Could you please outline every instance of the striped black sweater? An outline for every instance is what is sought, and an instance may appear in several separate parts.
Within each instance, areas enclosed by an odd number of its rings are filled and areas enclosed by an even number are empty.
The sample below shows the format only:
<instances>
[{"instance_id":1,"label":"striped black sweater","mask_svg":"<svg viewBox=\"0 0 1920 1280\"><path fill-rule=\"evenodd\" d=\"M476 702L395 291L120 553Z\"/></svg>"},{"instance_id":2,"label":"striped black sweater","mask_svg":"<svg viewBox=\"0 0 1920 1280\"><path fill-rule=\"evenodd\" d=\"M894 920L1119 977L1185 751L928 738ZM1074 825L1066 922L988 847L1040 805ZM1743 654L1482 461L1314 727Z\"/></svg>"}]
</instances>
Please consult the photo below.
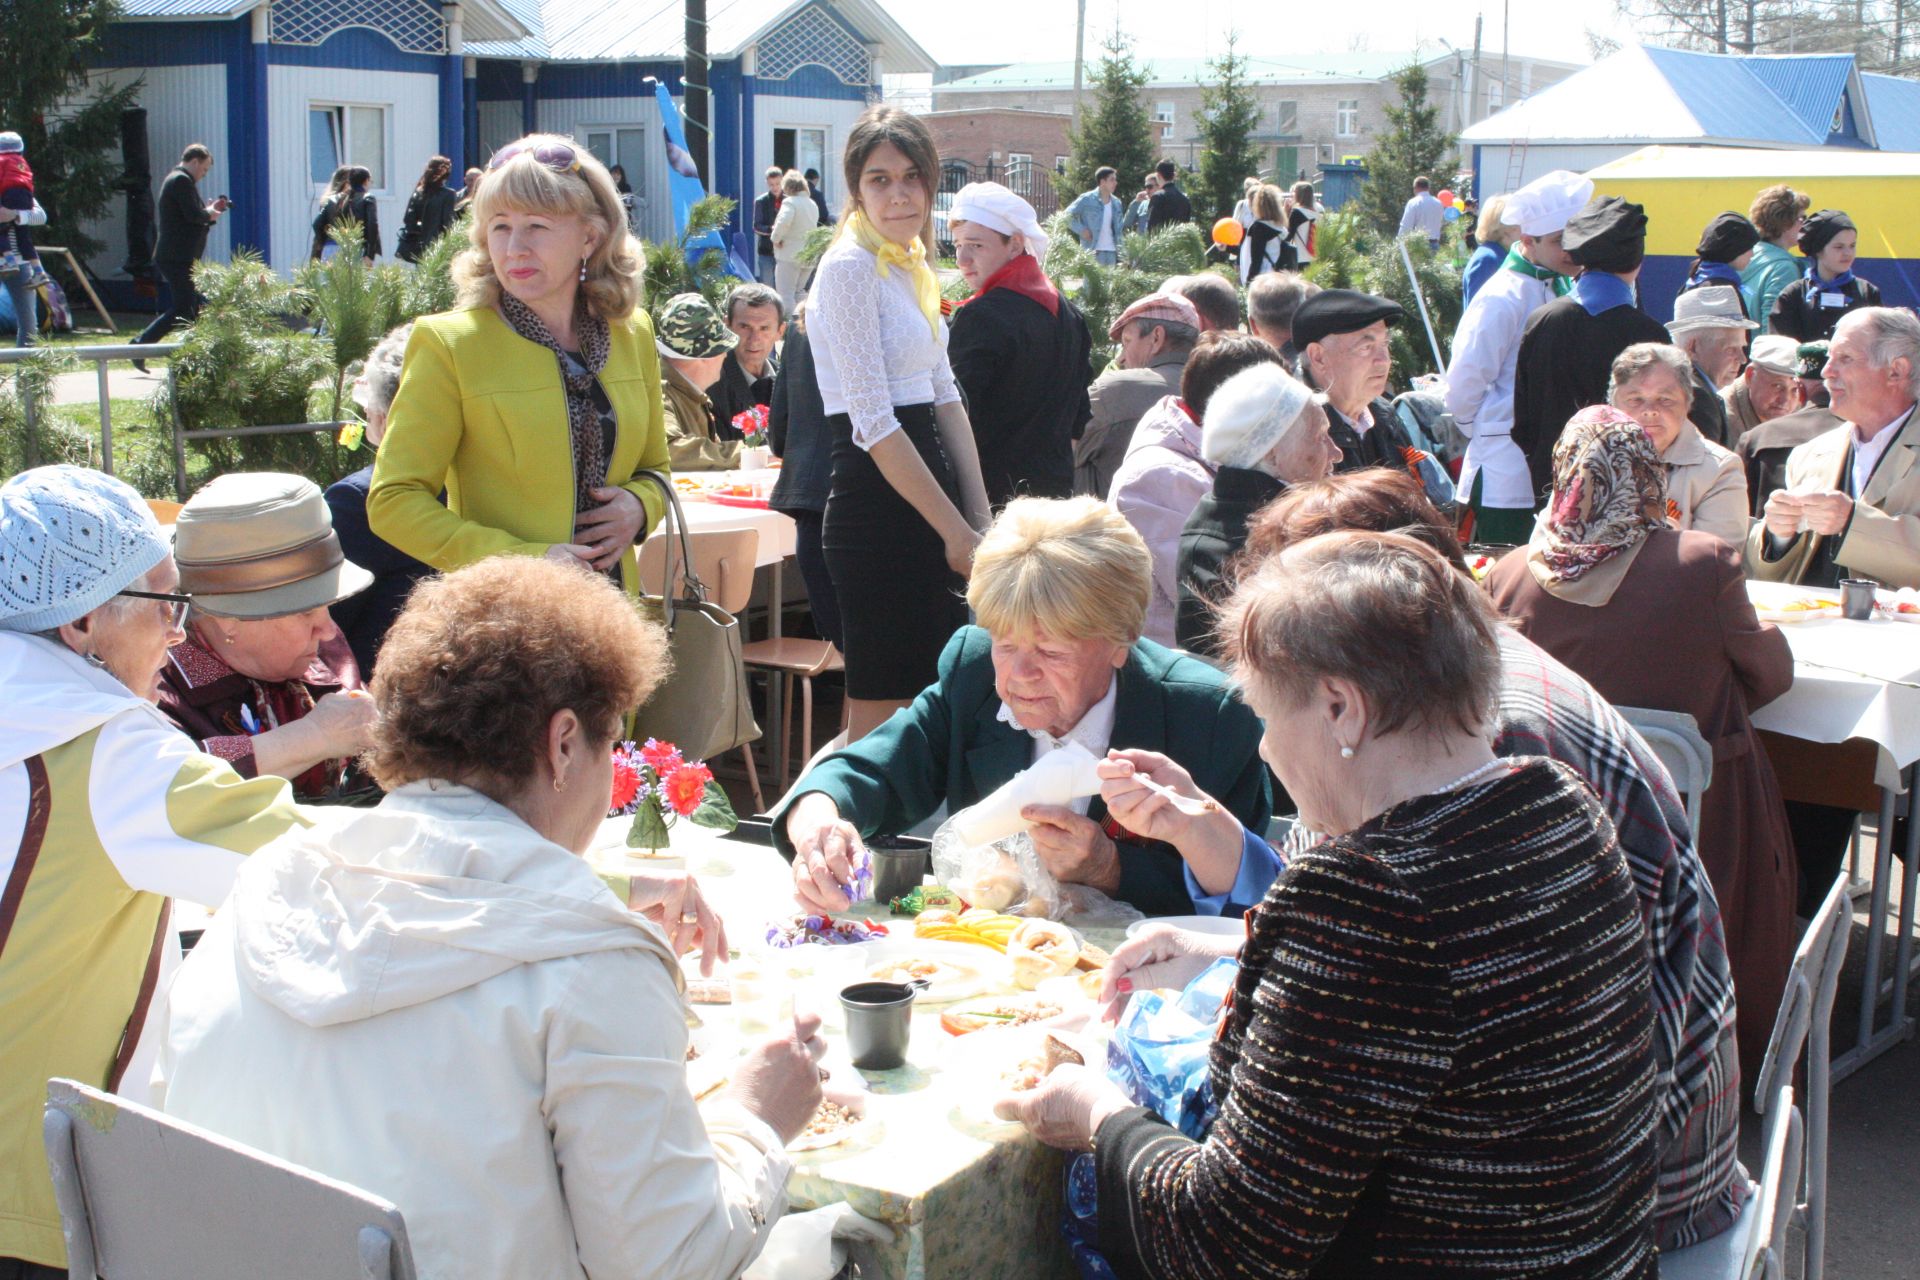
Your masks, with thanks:
<instances>
[{"instance_id":1,"label":"striped black sweater","mask_svg":"<svg viewBox=\"0 0 1920 1280\"><path fill-rule=\"evenodd\" d=\"M1107 1120L1096 1137L1101 1245L1122 1277L1337 1277L1341 1280L1432 1275L1620 1280L1653 1276L1653 1058L1648 949L1631 879L1610 825L1583 785L1561 765L1537 758L1512 761L1513 771L1459 791L1409 801L1293 860L1252 914L1234 996L1213 1049L1211 1076L1222 1110L1205 1144L1194 1144L1139 1108Z\"/></svg>"}]
</instances>

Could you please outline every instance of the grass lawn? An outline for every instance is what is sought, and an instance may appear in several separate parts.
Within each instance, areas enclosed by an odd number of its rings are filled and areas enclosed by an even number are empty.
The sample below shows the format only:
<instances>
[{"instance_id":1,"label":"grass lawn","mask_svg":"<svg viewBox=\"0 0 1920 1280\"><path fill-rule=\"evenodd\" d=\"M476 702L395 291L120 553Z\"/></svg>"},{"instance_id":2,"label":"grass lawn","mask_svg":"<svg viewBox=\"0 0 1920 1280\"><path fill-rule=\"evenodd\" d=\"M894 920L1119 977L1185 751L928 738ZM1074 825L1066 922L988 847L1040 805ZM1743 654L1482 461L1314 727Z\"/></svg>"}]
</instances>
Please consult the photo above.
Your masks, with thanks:
<instances>
[{"instance_id":1,"label":"grass lawn","mask_svg":"<svg viewBox=\"0 0 1920 1280\"><path fill-rule=\"evenodd\" d=\"M120 345L132 342L146 327L151 317L142 315L128 320L120 320L117 335L79 332L55 333L41 333L39 345L52 349L89 345ZM90 308L76 318L84 327L90 319L97 327L100 319Z\"/></svg>"}]
</instances>

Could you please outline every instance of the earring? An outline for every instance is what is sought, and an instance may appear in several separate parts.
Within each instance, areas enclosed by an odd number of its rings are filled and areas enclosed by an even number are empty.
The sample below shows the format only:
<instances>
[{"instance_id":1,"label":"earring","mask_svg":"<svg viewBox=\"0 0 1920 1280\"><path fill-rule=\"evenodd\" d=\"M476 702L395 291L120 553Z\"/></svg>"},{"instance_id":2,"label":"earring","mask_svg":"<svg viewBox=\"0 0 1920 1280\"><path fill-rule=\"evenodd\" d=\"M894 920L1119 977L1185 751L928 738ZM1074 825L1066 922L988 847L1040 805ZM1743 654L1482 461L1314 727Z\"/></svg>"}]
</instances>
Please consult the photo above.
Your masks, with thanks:
<instances>
[{"instance_id":1,"label":"earring","mask_svg":"<svg viewBox=\"0 0 1920 1280\"><path fill-rule=\"evenodd\" d=\"M91 666L100 670L107 670L107 663L97 653L89 652L84 655L84 660Z\"/></svg>"},{"instance_id":2,"label":"earring","mask_svg":"<svg viewBox=\"0 0 1920 1280\"><path fill-rule=\"evenodd\" d=\"M233 643L235 638L233 633L223 633L223 643L230 645Z\"/></svg>"},{"instance_id":3,"label":"earring","mask_svg":"<svg viewBox=\"0 0 1920 1280\"><path fill-rule=\"evenodd\" d=\"M1344 759L1352 759L1355 755L1355 750L1350 746L1342 746L1340 749L1340 756Z\"/></svg>"},{"instance_id":4,"label":"earring","mask_svg":"<svg viewBox=\"0 0 1920 1280\"><path fill-rule=\"evenodd\" d=\"M553 781L554 790L558 793L563 793L566 789L566 783L563 777L556 774Z\"/></svg>"},{"instance_id":5,"label":"earring","mask_svg":"<svg viewBox=\"0 0 1920 1280\"><path fill-rule=\"evenodd\" d=\"M587 280L588 269L587 266L588 259L583 257L581 264L579 276L579 281L584 284Z\"/></svg>"}]
</instances>

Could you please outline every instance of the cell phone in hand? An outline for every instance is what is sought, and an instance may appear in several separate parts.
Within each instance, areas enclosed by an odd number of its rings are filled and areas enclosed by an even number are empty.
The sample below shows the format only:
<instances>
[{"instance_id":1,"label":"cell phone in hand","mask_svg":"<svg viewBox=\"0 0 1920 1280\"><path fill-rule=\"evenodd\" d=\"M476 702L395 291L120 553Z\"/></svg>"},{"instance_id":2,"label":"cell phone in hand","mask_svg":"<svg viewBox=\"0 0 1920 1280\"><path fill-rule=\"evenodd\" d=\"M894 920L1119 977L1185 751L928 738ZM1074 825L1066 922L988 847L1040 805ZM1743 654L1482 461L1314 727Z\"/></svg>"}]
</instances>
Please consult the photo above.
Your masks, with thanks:
<instances>
[{"instance_id":1,"label":"cell phone in hand","mask_svg":"<svg viewBox=\"0 0 1920 1280\"><path fill-rule=\"evenodd\" d=\"M233 202L227 195L221 194L216 199L215 204L218 209L223 212L228 210L233 206Z\"/></svg>"}]
</instances>

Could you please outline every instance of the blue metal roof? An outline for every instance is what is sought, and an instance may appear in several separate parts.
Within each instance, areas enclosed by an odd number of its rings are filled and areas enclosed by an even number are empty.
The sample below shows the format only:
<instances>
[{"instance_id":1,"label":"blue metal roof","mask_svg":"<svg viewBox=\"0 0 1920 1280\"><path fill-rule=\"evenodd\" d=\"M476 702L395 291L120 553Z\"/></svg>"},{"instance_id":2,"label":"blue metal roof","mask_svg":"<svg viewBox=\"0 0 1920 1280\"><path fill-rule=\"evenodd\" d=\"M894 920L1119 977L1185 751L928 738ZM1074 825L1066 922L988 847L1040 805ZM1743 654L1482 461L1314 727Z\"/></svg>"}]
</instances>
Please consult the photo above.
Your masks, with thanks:
<instances>
[{"instance_id":1,"label":"blue metal roof","mask_svg":"<svg viewBox=\"0 0 1920 1280\"><path fill-rule=\"evenodd\" d=\"M1793 55L1753 57L1744 61L1747 71L1780 98L1808 127L1824 137L1830 132L1835 114L1852 72L1854 60L1851 54L1832 55Z\"/></svg>"},{"instance_id":2,"label":"blue metal roof","mask_svg":"<svg viewBox=\"0 0 1920 1280\"><path fill-rule=\"evenodd\" d=\"M250 11L259 0L124 0L118 7L122 18L172 19L186 19L230 16Z\"/></svg>"},{"instance_id":3,"label":"blue metal roof","mask_svg":"<svg viewBox=\"0 0 1920 1280\"><path fill-rule=\"evenodd\" d=\"M1739 140L1760 140L1807 145L1824 145L1828 132L1825 121L1816 131L1771 88L1749 71L1745 58L1646 46L1644 52L1693 115L1706 136Z\"/></svg>"},{"instance_id":4,"label":"blue metal roof","mask_svg":"<svg viewBox=\"0 0 1920 1280\"><path fill-rule=\"evenodd\" d=\"M1861 78L1879 150L1920 152L1920 81L1874 73L1863 73Z\"/></svg>"}]
</instances>

